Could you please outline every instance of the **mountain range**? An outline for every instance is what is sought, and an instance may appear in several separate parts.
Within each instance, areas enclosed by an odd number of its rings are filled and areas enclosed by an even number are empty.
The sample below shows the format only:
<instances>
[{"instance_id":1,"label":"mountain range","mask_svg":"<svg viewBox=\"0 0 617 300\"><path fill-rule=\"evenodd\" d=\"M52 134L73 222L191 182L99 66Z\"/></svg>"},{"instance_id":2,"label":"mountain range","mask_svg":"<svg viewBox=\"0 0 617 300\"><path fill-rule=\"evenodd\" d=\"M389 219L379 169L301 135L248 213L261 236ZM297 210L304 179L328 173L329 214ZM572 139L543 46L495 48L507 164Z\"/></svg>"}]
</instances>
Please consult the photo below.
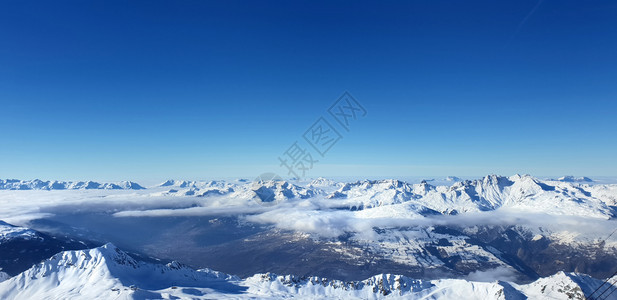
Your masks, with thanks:
<instances>
[{"instance_id":1,"label":"mountain range","mask_svg":"<svg viewBox=\"0 0 617 300\"><path fill-rule=\"evenodd\" d=\"M96 189L104 189L111 190L128 189L139 190L145 188L135 182L127 181L123 181L115 183L100 183L92 181L78 181L74 182L70 181L45 181L37 179L29 180L5 179L7 180L0 179L0 190L63 190Z\"/></svg>"},{"instance_id":2,"label":"mountain range","mask_svg":"<svg viewBox=\"0 0 617 300\"><path fill-rule=\"evenodd\" d=\"M297 296L312 298L349 298L510 299L539 298L584 299L606 279L614 276L617 259L617 241L613 234L617 224L617 184L603 184L580 178L539 179L528 175L499 176L490 175L474 180L455 178L409 182L394 179L339 181L323 178L307 181L285 180L263 181L195 181L171 180L146 188L132 182L115 184L119 189L104 183L0 180L0 216L11 223L0 222L0 280L0 298L19 299L31 297L136 298L276 298ZM122 251L108 242L128 251Z\"/></svg>"}]
</instances>

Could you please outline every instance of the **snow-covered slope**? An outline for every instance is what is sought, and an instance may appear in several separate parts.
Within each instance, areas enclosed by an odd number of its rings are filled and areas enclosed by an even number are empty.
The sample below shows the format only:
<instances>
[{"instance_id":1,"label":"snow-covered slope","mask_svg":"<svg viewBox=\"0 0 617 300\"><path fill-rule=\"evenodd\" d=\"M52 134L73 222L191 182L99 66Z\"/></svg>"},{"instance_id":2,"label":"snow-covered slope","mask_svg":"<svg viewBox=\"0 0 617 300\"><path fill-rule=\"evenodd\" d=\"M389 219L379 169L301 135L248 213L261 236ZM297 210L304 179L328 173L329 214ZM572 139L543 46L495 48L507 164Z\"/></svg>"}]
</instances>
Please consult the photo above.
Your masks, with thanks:
<instances>
[{"instance_id":1,"label":"snow-covered slope","mask_svg":"<svg viewBox=\"0 0 617 300\"><path fill-rule=\"evenodd\" d=\"M418 213L423 215L436 213L446 215L497 210L502 208L515 210L540 212L558 215L574 215L609 219L615 215L615 205L617 201L617 185L589 185L590 179L568 176L555 180L547 180L543 181L528 175L516 175L508 177L490 175L481 179L473 180L461 180L452 177L453 185L433 185L425 181L413 184L398 180L367 180L352 182L337 182L323 178L318 178L304 185L300 185L285 181L278 181L258 183L251 182L198 181L169 180L153 188L149 193L160 196L183 196L212 197L224 196L232 200L251 200L264 195L271 195L279 203L291 200L314 199L329 199L328 206L335 207L346 207L352 210L361 210L404 203L408 203ZM90 181L69 182L59 181L0 179L0 190L140 190L145 188L135 182L101 183ZM232 201L228 203L240 203Z\"/></svg>"},{"instance_id":2,"label":"snow-covered slope","mask_svg":"<svg viewBox=\"0 0 617 300\"><path fill-rule=\"evenodd\" d=\"M101 183L90 181L80 181L74 182L68 181L44 181L37 179L34 180L0 179L0 190L67 190L90 189L126 189L139 190L144 188L138 184L130 181L123 181L115 183Z\"/></svg>"},{"instance_id":3,"label":"snow-covered slope","mask_svg":"<svg viewBox=\"0 0 617 300\"><path fill-rule=\"evenodd\" d=\"M186 188L201 188L199 189L208 188L215 188L213 187L222 188L232 185L224 181L198 181L176 180L168 180L158 185L160 187Z\"/></svg>"},{"instance_id":4,"label":"snow-covered slope","mask_svg":"<svg viewBox=\"0 0 617 300\"><path fill-rule=\"evenodd\" d=\"M146 263L134 259L111 244L107 244L101 247L88 250L62 252L18 275L0 284L0 298L5 299L118 299L149 298L160 299L168 288L172 292L174 285L193 288L176 290L174 294L183 294L190 295L196 293L198 288L201 292L207 292L217 288L226 287L225 281L234 278L211 270L201 270L197 271L176 263L161 265Z\"/></svg>"},{"instance_id":5,"label":"snow-covered slope","mask_svg":"<svg viewBox=\"0 0 617 300\"><path fill-rule=\"evenodd\" d=\"M616 215L617 193L617 184L586 184L587 179L563 177L558 180L541 180L528 175L514 175L509 177L494 175L489 175L477 180L462 180L453 177L449 178L451 185L434 185L426 181L414 184L399 180L366 180L351 182L338 182L323 178L318 178L304 184L286 181L253 182L239 181L232 182L220 181L195 181L169 180L147 190L152 196L179 197L191 196L198 197L224 199L227 205L249 205L258 204L262 198L275 202L272 204L292 203L309 199L319 203L321 207L354 210L367 210L366 214L375 213L385 218L384 209L400 215L401 209L412 215L452 215L500 210L541 213L554 215L577 216L611 219ZM49 182L45 184L31 183L25 186L36 186L40 189L52 189L53 184ZM81 189L85 188L83 184L62 184L68 189L77 188ZM9 188L20 189L21 184L11 183ZM110 188L104 185L96 188ZM121 188L133 188L128 185ZM390 207L385 209L379 207Z\"/></svg>"},{"instance_id":6,"label":"snow-covered slope","mask_svg":"<svg viewBox=\"0 0 617 300\"><path fill-rule=\"evenodd\" d=\"M61 236L51 236L29 228L11 225L0 220L0 271L13 275L21 272L29 268L35 263L47 258L57 252L70 249L82 249L92 247L93 243L85 243Z\"/></svg>"},{"instance_id":7,"label":"snow-covered slope","mask_svg":"<svg viewBox=\"0 0 617 300\"><path fill-rule=\"evenodd\" d=\"M281 202L293 199L304 199L314 197L316 194L314 190L310 188L304 188L290 183L286 181L267 181L263 182L255 182L251 184L251 191L244 190L244 195L249 194L249 195L256 194L258 199L264 202L272 201Z\"/></svg>"},{"instance_id":8,"label":"snow-covered slope","mask_svg":"<svg viewBox=\"0 0 617 300\"><path fill-rule=\"evenodd\" d=\"M315 277L280 276L273 274L259 274L243 279L207 269L195 270L174 262L166 265L148 263L136 260L110 243L101 247L88 250L70 251L59 253L26 271L0 283L0 299L178 299L221 299L225 298L242 299L275 299L295 297L317 299L387 299L394 298L417 299L524 299L528 297L535 299L583 299L603 282L585 275L563 272L523 285L500 281L482 282L449 279L425 281L397 275L380 274L361 281L344 281Z\"/></svg>"},{"instance_id":9,"label":"snow-covered slope","mask_svg":"<svg viewBox=\"0 0 617 300\"><path fill-rule=\"evenodd\" d=\"M154 257L184 261L198 267L210 267L229 273L245 276L268 271L284 274L312 275L345 280L358 280L379 273L392 273L420 279L465 278L477 272L505 271L502 280L521 282L563 271L578 271L602 278L614 272L607 267L617 262L617 241L611 233L616 225L617 185L562 182L517 175L508 177L491 175L477 180L464 180L445 185L431 184L438 181L363 180L352 182L342 182L321 178L309 182L291 181L254 182L242 181L169 181L146 190L108 190L96 189L62 190L0 191L0 213L6 221L49 233L60 232L75 240L91 240L97 244L112 241ZM0 268L17 258L23 259L20 250L30 248L5 245L0 251ZM2 271L15 275L30 265L21 264ZM29 254L38 261L43 257ZM48 257L59 249L42 256Z\"/></svg>"},{"instance_id":10,"label":"snow-covered slope","mask_svg":"<svg viewBox=\"0 0 617 300\"><path fill-rule=\"evenodd\" d=\"M26 228L12 225L0 220L0 243L6 242L6 241L18 239L25 240L37 239L41 239L40 235L36 231Z\"/></svg>"},{"instance_id":11,"label":"snow-covered slope","mask_svg":"<svg viewBox=\"0 0 617 300\"><path fill-rule=\"evenodd\" d=\"M590 178L586 177L577 177L569 175L570 176L564 176L557 179L557 181L568 182L582 182L587 183L592 182L594 181Z\"/></svg>"},{"instance_id":12,"label":"snow-covered slope","mask_svg":"<svg viewBox=\"0 0 617 300\"><path fill-rule=\"evenodd\" d=\"M10 277L10 275L6 274L8 273L2 272L0 270L0 282L2 282L8 280Z\"/></svg>"},{"instance_id":13,"label":"snow-covered slope","mask_svg":"<svg viewBox=\"0 0 617 300\"><path fill-rule=\"evenodd\" d=\"M228 194L234 192L235 184L224 182L226 181L197 181L175 180L168 180L156 186L159 188L165 188L165 191L161 194L166 195L191 196L207 197L205 196L219 196Z\"/></svg>"},{"instance_id":14,"label":"snow-covered slope","mask_svg":"<svg viewBox=\"0 0 617 300\"><path fill-rule=\"evenodd\" d=\"M588 186L563 182L549 181L544 182L528 175L516 175L508 177L490 175L478 180L468 180L456 182L451 186L434 186L424 181L418 184L411 184L397 180L369 180L347 183L326 197L335 200L352 209L364 209L403 203L414 203L416 208L425 212L432 211L442 214L455 214L496 210L500 208L523 211L541 212L558 215L573 215L608 219L614 216L614 209L610 207L614 201L614 190L609 190L609 193L598 193L592 194L592 190L598 190L599 186Z\"/></svg>"}]
</instances>

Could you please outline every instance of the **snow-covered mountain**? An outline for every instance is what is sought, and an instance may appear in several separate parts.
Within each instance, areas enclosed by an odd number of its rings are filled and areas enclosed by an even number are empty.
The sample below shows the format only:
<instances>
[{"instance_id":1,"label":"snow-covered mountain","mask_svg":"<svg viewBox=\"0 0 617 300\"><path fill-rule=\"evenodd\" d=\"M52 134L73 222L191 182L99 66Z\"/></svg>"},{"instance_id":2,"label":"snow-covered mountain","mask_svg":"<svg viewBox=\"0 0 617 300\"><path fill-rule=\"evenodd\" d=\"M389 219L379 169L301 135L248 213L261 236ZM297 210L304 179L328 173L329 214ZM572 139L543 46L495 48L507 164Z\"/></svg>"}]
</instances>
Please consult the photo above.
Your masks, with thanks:
<instances>
[{"instance_id":1,"label":"snow-covered mountain","mask_svg":"<svg viewBox=\"0 0 617 300\"><path fill-rule=\"evenodd\" d=\"M589 184L591 179L584 177L578 178L566 176L556 180L541 180L528 175L516 175L508 177L495 175L489 175L483 178L474 180L462 180L452 176L441 182L451 184L443 185L435 185L430 181L411 183L399 180L366 180L351 182L339 182L324 178L318 178L306 183L283 181L250 182L245 180L231 181L202 181L168 180L147 190L150 195L169 197L178 196L185 197L224 198L229 205L243 204L250 205L262 198L273 198L276 203L291 203L295 201L308 199L316 201L328 207L353 210L367 210L366 214L370 214L371 209L383 217L384 210L378 207L390 207L399 212L402 204L410 214L429 215L437 214L448 215L492 211L503 209L545 213L555 215L569 215L610 219L616 215L617 193L617 184ZM40 181L0 180L0 189L20 190L125 189L139 190L144 188L138 184L130 181L115 183Z\"/></svg>"},{"instance_id":2,"label":"snow-covered mountain","mask_svg":"<svg viewBox=\"0 0 617 300\"><path fill-rule=\"evenodd\" d=\"M235 282L253 296L259 290L278 288L280 279L260 279L252 285L256 273L270 272L298 275L292 280L299 282L293 293L318 289L306 278L343 285L352 281L357 285L376 274L397 274L437 286L445 283L447 278L475 290L487 287L484 282L469 286L470 281L489 276L501 279L490 289L514 291L509 287L552 275L559 271L584 273L599 278L611 275L617 262L617 242L611 232L614 228L617 209L617 185L539 179L526 175L502 176L491 175L475 180L432 181L364 180L349 182L320 178L310 181L189 181L171 180L144 190L123 191L87 188L90 184L64 184L79 190L67 189L53 192L34 190L26 191L0 190L0 216L23 227L6 227L1 236L12 237L0 242L0 271L15 275L56 252L71 249L85 249L79 241L93 241L91 247L111 241L139 254L165 260L178 260L199 268L211 268L247 278ZM371 298L361 290L340 297ZM512 288L526 296L533 292L517 286ZM143 288L154 295L163 294L159 289ZM345 292L335 289L328 295L335 296ZM13 238L29 234L36 238L29 239ZM280 295L286 296L293 292L284 288ZM163 292L181 296L175 289ZM32 185L49 187L49 183ZM416 287L410 293L421 292ZM265 277L279 278L269 274Z\"/></svg>"},{"instance_id":3,"label":"snow-covered mountain","mask_svg":"<svg viewBox=\"0 0 617 300\"><path fill-rule=\"evenodd\" d=\"M17 239L26 240L39 239L40 237L36 231L26 228L12 225L0 220L0 243L8 241Z\"/></svg>"},{"instance_id":4,"label":"snow-covered mountain","mask_svg":"<svg viewBox=\"0 0 617 300\"><path fill-rule=\"evenodd\" d=\"M454 176L447 176L445 179L445 181L455 182L460 181L462 180L458 177Z\"/></svg>"},{"instance_id":5,"label":"snow-covered mountain","mask_svg":"<svg viewBox=\"0 0 617 300\"><path fill-rule=\"evenodd\" d=\"M527 297L534 299L542 298L553 299L583 299L602 284L601 280L580 274L560 272L552 276L540 279L532 283L520 285L502 281L483 282L449 279L425 281L398 275L380 274L361 281L344 281L315 277L281 276L269 273L254 275L244 279L207 269L195 270L174 262L164 265L144 262L135 259L111 244L107 244L101 247L87 250L61 252L23 272L0 283L0 298L5 299L202 299L232 298L237 299L275 299L295 297L321 299L387 299L394 298L417 299L523 299ZM608 287L607 295L616 287Z\"/></svg>"},{"instance_id":6,"label":"snow-covered mountain","mask_svg":"<svg viewBox=\"0 0 617 300\"><path fill-rule=\"evenodd\" d=\"M313 189L301 187L290 183L286 181L266 181L264 182L255 182L251 184L251 190L249 191L245 190L243 194L246 195L247 193L250 195L255 194L261 203L268 202L278 202L287 201L291 199L305 199L313 197L317 195Z\"/></svg>"},{"instance_id":7,"label":"snow-covered mountain","mask_svg":"<svg viewBox=\"0 0 617 300\"><path fill-rule=\"evenodd\" d=\"M516 175L508 177L492 175L476 180L462 180L451 178L452 185L434 185L426 181L414 184L399 180L366 180L351 182L338 182L323 178L318 178L303 185L286 181L254 182L235 182L213 181L207 182L170 180L159 185L159 189L165 188L164 195L209 197L225 195L232 204L243 200L250 204L251 200L264 198L273 199L278 203L286 203L308 199L313 199L329 207L346 208L350 210L373 210L383 216L383 209L375 209L381 207L395 207L398 212L402 203L412 213L421 215L434 214L451 215L507 209L521 211L540 212L556 215L571 215L609 219L616 215L615 205L617 196L617 185L591 185L561 180L541 180L528 175Z\"/></svg>"},{"instance_id":8,"label":"snow-covered mountain","mask_svg":"<svg viewBox=\"0 0 617 300\"><path fill-rule=\"evenodd\" d=\"M63 250L74 249L83 249L93 246L93 244L81 242L59 236L51 236L29 228L12 225L0 220L0 272L5 274L8 273L13 275L27 269L33 264L47 258L53 254ZM0 274L0 281L3 275Z\"/></svg>"},{"instance_id":9,"label":"snow-covered mountain","mask_svg":"<svg viewBox=\"0 0 617 300\"><path fill-rule=\"evenodd\" d=\"M223 181L194 181L180 180L176 180L170 179L158 185L160 187L164 187L187 188L202 188L223 187L230 185Z\"/></svg>"},{"instance_id":10,"label":"snow-covered mountain","mask_svg":"<svg viewBox=\"0 0 617 300\"><path fill-rule=\"evenodd\" d=\"M0 284L0 298L5 299L112 299L149 298L161 299L164 295L150 291L168 290L173 294L175 286L188 287L177 290L177 294L185 293L189 296L197 288L206 291L228 286L225 281L236 278L208 270L201 270L197 271L177 263L172 263L165 265L151 264L136 260L111 244L107 244L101 247L87 250L61 252L24 272Z\"/></svg>"},{"instance_id":11,"label":"snow-covered mountain","mask_svg":"<svg viewBox=\"0 0 617 300\"><path fill-rule=\"evenodd\" d=\"M208 196L219 196L228 194L234 192L235 184L222 181L197 181L175 180L168 180L156 186L159 188L165 188L164 195L195 196L203 197Z\"/></svg>"},{"instance_id":12,"label":"snow-covered mountain","mask_svg":"<svg viewBox=\"0 0 617 300\"><path fill-rule=\"evenodd\" d=\"M542 212L558 215L576 215L609 219L615 215L614 202L614 196L605 195L595 192L602 189L602 186L586 186L560 182L542 181L528 175L516 175L508 177L490 175L478 180L466 180L457 182L450 186L434 186L425 181L418 184L411 184L397 180L369 180L347 183L326 197L337 201L351 209L363 209L409 203L422 212L435 212L446 215L473 212L493 211L502 208L536 212Z\"/></svg>"},{"instance_id":13,"label":"snow-covered mountain","mask_svg":"<svg viewBox=\"0 0 617 300\"><path fill-rule=\"evenodd\" d=\"M10 278L11 276L8 274L4 272L1 272L0 270L0 282L2 282Z\"/></svg>"},{"instance_id":14,"label":"snow-covered mountain","mask_svg":"<svg viewBox=\"0 0 617 300\"><path fill-rule=\"evenodd\" d=\"M100 189L113 190L122 189L126 190L130 189L135 190L140 190L145 188L135 182L127 181L123 181L115 183L101 183L90 181L78 181L74 182L70 181L43 181L38 179L28 180L6 179L7 180L0 179L0 190L69 190L92 189Z\"/></svg>"},{"instance_id":15,"label":"snow-covered mountain","mask_svg":"<svg viewBox=\"0 0 617 300\"><path fill-rule=\"evenodd\" d=\"M586 177L577 177L569 175L570 176L564 176L557 179L556 179L557 181L568 182L580 182L587 183L592 182L594 181L590 178Z\"/></svg>"}]
</instances>

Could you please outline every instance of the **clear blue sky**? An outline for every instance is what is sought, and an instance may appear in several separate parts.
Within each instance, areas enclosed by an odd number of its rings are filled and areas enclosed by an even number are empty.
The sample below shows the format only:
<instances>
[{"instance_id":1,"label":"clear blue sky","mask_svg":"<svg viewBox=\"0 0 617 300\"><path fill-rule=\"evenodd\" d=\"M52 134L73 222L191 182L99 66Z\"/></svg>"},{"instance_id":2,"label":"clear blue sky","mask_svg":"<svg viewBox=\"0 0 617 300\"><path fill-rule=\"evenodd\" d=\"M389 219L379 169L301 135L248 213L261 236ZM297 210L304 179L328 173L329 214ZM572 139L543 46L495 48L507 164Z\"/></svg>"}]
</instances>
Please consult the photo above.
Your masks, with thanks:
<instances>
[{"instance_id":1,"label":"clear blue sky","mask_svg":"<svg viewBox=\"0 0 617 300\"><path fill-rule=\"evenodd\" d=\"M347 1L8 1L0 2L0 178L91 179L103 180L252 176L269 170L283 174L277 159L295 140L302 141L302 133L345 91L349 91L369 113L353 125L307 176L409 176L470 175L528 173L535 175L617 175L617 3L610 1Z\"/></svg>"}]
</instances>

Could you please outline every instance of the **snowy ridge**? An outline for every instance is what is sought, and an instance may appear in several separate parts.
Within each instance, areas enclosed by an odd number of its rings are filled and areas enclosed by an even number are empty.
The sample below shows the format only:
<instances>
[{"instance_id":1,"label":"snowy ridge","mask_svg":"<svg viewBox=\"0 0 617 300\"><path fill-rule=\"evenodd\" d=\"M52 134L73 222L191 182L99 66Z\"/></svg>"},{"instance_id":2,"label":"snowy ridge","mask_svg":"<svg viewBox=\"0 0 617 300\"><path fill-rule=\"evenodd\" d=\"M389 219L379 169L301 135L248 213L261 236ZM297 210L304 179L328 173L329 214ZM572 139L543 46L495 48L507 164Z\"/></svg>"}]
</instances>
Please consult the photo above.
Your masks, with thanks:
<instances>
[{"instance_id":1,"label":"snowy ridge","mask_svg":"<svg viewBox=\"0 0 617 300\"><path fill-rule=\"evenodd\" d=\"M5 299L113 299L152 298L162 298L161 293L153 293L148 290L172 289L173 285L196 287L206 290L225 281L237 278L206 269L202 270L195 270L174 262L166 265L152 264L136 260L110 243L101 247L88 250L62 252L16 276L0 283L0 298ZM182 290L177 293L182 294Z\"/></svg>"},{"instance_id":2,"label":"snowy ridge","mask_svg":"<svg viewBox=\"0 0 617 300\"><path fill-rule=\"evenodd\" d=\"M195 181L179 180L175 180L171 179L164 182L158 185L160 187L164 187L187 188L205 188L220 187L218 188L229 186L229 184L222 181Z\"/></svg>"},{"instance_id":3,"label":"snowy ridge","mask_svg":"<svg viewBox=\"0 0 617 300\"><path fill-rule=\"evenodd\" d=\"M193 228L203 229L199 237L208 238L219 233L240 231L248 233L247 237L229 238L225 243L187 251L169 248L175 259L192 259L191 263L249 277L242 279L209 270L195 270L176 263L168 265L151 264L136 260L111 245L89 250L63 252L40 264L40 260L64 249L82 249L94 245L54 245L52 240L32 246L38 239L21 242L20 238L46 235L0 222L0 235L18 242L4 253L4 272L16 276L0 284L0 299L81 298L269 298L288 297L358 299L391 298L469 299L554 298L580 297L579 291L586 293L598 282L589 276L566 273L545 277L559 271L577 271L600 277L612 274L601 266L615 265L615 238L607 239L615 223L617 185L542 180L526 175L503 176L491 175L476 180L463 180L442 185L429 181L411 183L399 180L369 180L342 182L321 178L310 181L273 181L259 182L237 181L169 181L142 191L83 189L49 193L45 191L0 191L0 204L7 221L25 226L29 223L10 221L26 213L40 219L56 215L58 221L69 212L96 212L101 215L112 214L112 218L133 218L138 229L163 240L160 244L174 243L174 236L185 234L183 228L174 229L175 234L161 235L149 229L158 219L142 217L179 216ZM265 271L319 276L306 277L257 274ZM288 267L298 263L298 255L284 255L303 248L302 267ZM266 257L265 264L250 269L254 263L253 255ZM266 205L255 200L259 193L274 204ZM26 264L15 266L9 262L30 257ZM191 216L205 216L210 221L192 220ZM494 282L475 282L486 278L503 280ZM38 256L35 251L54 249ZM149 249L153 257L165 257ZM372 276L379 273L403 274ZM105 221L98 230L106 230ZM542 278L530 284L519 284Z\"/></svg>"},{"instance_id":4,"label":"snowy ridge","mask_svg":"<svg viewBox=\"0 0 617 300\"><path fill-rule=\"evenodd\" d=\"M197 196L203 197L208 196L219 196L228 194L233 192L236 185L222 181L197 181L175 180L167 180L156 187L171 188L163 193L166 195Z\"/></svg>"},{"instance_id":5,"label":"snowy ridge","mask_svg":"<svg viewBox=\"0 0 617 300\"><path fill-rule=\"evenodd\" d=\"M0 190L78 190L95 189L118 190L122 189L125 190L140 190L145 188L135 182L127 181L123 181L115 183L100 183L92 181L79 181L75 182L67 181L43 181L38 179L28 180L6 179L7 180L0 179Z\"/></svg>"},{"instance_id":6,"label":"snowy ridge","mask_svg":"<svg viewBox=\"0 0 617 300\"><path fill-rule=\"evenodd\" d=\"M501 209L540 212L556 215L569 215L609 219L615 217L617 202L617 184L587 184L570 180L540 180L528 175L515 175L509 177L490 175L483 178L474 180L464 180L452 179L453 185L434 185L426 181L414 184L398 180L367 180L352 182L338 182L328 179L320 178L304 183L283 181L257 182L238 181L234 182L218 181L198 181L168 180L145 191L152 196L189 196L209 198L214 197L224 197L230 205L251 203L255 197L271 197L278 203L304 200L308 199L317 201L328 207L356 210L367 210L389 206L400 206L404 204L409 213L423 215L453 215L471 212L491 211ZM67 182L60 181L22 180L0 180L0 190L140 190L145 188L135 182L127 181L116 183L99 183L91 181ZM383 209L379 209L379 214L383 216Z\"/></svg>"},{"instance_id":7,"label":"snowy ridge","mask_svg":"<svg viewBox=\"0 0 617 300\"><path fill-rule=\"evenodd\" d=\"M2 272L0 270L0 282L2 282L8 280L10 277L10 275L6 274L8 273Z\"/></svg>"},{"instance_id":8,"label":"snowy ridge","mask_svg":"<svg viewBox=\"0 0 617 300\"><path fill-rule=\"evenodd\" d=\"M458 279L445 279L425 281L398 275L380 274L361 281L344 281L315 277L281 276L269 273L256 275L243 279L207 269L195 270L174 262L166 265L148 263L136 260L111 244L107 244L101 247L87 250L62 252L18 275L0 282L0 299L142 299L146 298L165 299L176 297L191 299L231 298L238 299L260 298L271 299L294 297L348 299L386 299L395 298L418 299L427 297L433 299L522 299L526 298L583 299L603 282L581 274L560 272L528 284L519 285L503 281L477 282Z\"/></svg>"},{"instance_id":9,"label":"snowy ridge","mask_svg":"<svg viewBox=\"0 0 617 300\"><path fill-rule=\"evenodd\" d=\"M589 186L579 185L563 182L544 182L528 175L516 175L508 177L490 175L481 179L459 181L450 186L434 186L424 181L418 184L411 184L397 180L368 180L345 184L337 190L329 194L326 198L337 200L353 209L364 209L404 203L411 203L422 210L437 212L441 214L456 214L470 212L490 211L502 208L549 213L559 215L575 215L608 219L614 216L614 211L610 206L615 204L616 190L609 185Z\"/></svg>"},{"instance_id":10,"label":"snowy ridge","mask_svg":"<svg viewBox=\"0 0 617 300\"><path fill-rule=\"evenodd\" d=\"M19 239L25 239L27 240L40 238L36 231L27 228L15 226L11 225L0 220L0 243L4 242L8 240Z\"/></svg>"},{"instance_id":11,"label":"snowy ridge","mask_svg":"<svg viewBox=\"0 0 617 300\"><path fill-rule=\"evenodd\" d=\"M585 184L587 179L566 180L572 176L563 177L559 180L541 180L528 175L517 175L509 176L489 175L480 179L472 180L464 180L454 177L447 178L452 185L433 185L429 180L414 184L403 181L391 179L381 180L366 180L351 182L339 182L320 177L309 182L270 181L264 182L232 181L202 181L168 180L147 190L153 196L188 196L225 199L228 205L253 205L255 197L272 199L277 203L300 201L309 199L319 202L323 206L341 209L374 211L384 218L384 210L399 211L403 205L406 214L419 215L454 215L472 212L482 212L503 209L516 211L578 216L611 219L617 215L617 184ZM138 184L127 182L120 184L101 184L90 182L81 182L71 183L32 181L0 181L0 189L141 189ZM393 209L380 209L383 207L390 207Z\"/></svg>"},{"instance_id":12,"label":"snowy ridge","mask_svg":"<svg viewBox=\"0 0 617 300\"><path fill-rule=\"evenodd\" d=\"M360 298L364 299L379 298L386 296L402 296L411 294L413 292L429 289L436 286L429 281L416 280L404 276L387 274L376 275L365 280L359 281L350 281L330 280L326 278L314 277L302 277L290 275L282 276L270 273L264 274L257 274L246 279L245 282L250 286L249 291L257 294L264 295L281 293L290 295L292 291L299 296L307 297L316 296L336 298L340 299L347 298Z\"/></svg>"},{"instance_id":13,"label":"snowy ridge","mask_svg":"<svg viewBox=\"0 0 617 300\"><path fill-rule=\"evenodd\" d=\"M445 179L445 181L456 182L460 181L462 180L458 177L454 176L447 176Z\"/></svg>"},{"instance_id":14,"label":"snowy ridge","mask_svg":"<svg viewBox=\"0 0 617 300\"><path fill-rule=\"evenodd\" d=\"M252 183L249 190L244 190L242 196L246 196L247 192L249 195L256 194L262 198L273 197L277 201L284 201L292 199L306 199L318 195L318 191L310 188L306 188L295 185L286 181L267 181L263 182L256 182Z\"/></svg>"},{"instance_id":15,"label":"snowy ridge","mask_svg":"<svg viewBox=\"0 0 617 300\"><path fill-rule=\"evenodd\" d=\"M311 189L313 189L317 191L322 191L325 193L330 193L342 187L342 186L346 184L341 182L336 182L330 179L323 178L322 176L311 181L306 187L306 188Z\"/></svg>"},{"instance_id":16,"label":"snowy ridge","mask_svg":"<svg viewBox=\"0 0 617 300\"><path fill-rule=\"evenodd\" d=\"M556 181L567 182L583 182L587 183L592 182L594 181L590 178L586 177L577 177L573 176L569 175L571 176L564 176L557 179L556 180Z\"/></svg>"}]
</instances>

